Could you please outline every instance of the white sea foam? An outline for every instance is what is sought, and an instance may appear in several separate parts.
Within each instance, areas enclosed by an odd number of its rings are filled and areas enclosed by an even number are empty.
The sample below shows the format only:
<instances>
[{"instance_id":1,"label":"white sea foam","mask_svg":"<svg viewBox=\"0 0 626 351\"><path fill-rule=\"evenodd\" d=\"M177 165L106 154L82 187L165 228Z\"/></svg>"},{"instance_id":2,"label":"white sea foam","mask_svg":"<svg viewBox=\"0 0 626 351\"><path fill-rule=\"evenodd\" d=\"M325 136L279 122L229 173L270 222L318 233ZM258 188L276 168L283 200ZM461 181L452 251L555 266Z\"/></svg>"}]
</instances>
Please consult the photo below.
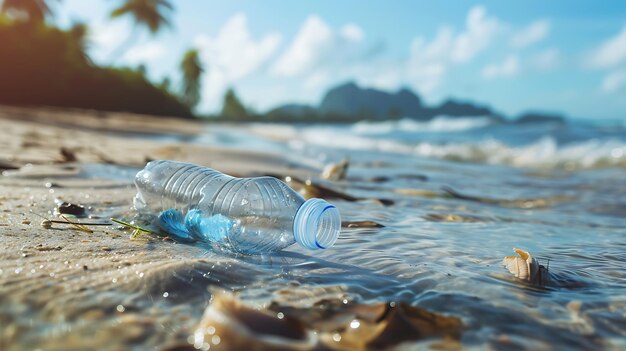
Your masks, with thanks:
<instances>
[{"instance_id":1,"label":"white sea foam","mask_svg":"<svg viewBox=\"0 0 626 351\"><path fill-rule=\"evenodd\" d=\"M535 142L521 147L512 147L495 140L489 140L478 144L460 143L454 144L434 145L426 143L421 143L414 149L417 155L462 161L483 162L493 164L506 164L519 167L559 168L569 168L573 169L605 167L626 167L626 143L615 139L599 140L594 139L582 142L569 144L559 147L553 138L545 137Z\"/></svg>"},{"instance_id":2,"label":"white sea foam","mask_svg":"<svg viewBox=\"0 0 626 351\"><path fill-rule=\"evenodd\" d=\"M491 120L486 117L470 117L464 118L454 117L440 116L431 120L422 122L407 118L395 121L375 122L370 122L366 121L355 123L350 130L355 133L365 135L378 134L386 134L396 132L459 132L482 127L491 124Z\"/></svg>"},{"instance_id":3,"label":"white sea foam","mask_svg":"<svg viewBox=\"0 0 626 351\"><path fill-rule=\"evenodd\" d=\"M559 146L552 137L544 137L532 143L522 146L511 146L494 139L489 139L478 142L460 142L438 143L427 142L407 143L381 138L373 138L366 135L357 135L343 132L330 128L306 128L298 133L298 145L309 144L339 149L360 150L371 150L444 159L463 162L476 162L492 164L504 164L519 167L544 168L564 168L571 169L613 167L626 167L626 142L616 139L595 139Z\"/></svg>"},{"instance_id":4,"label":"white sea foam","mask_svg":"<svg viewBox=\"0 0 626 351\"><path fill-rule=\"evenodd\" d=\"M428 122L419 122L407 119L387 122L362 122L351 126L339 125L302 126L278 124L256 124L248 126L248 137L242 137L248 147L256 139L278 142L275 147L282 149L278 144L287 145L298 154L309 146L343 150L375 151L442 159L463 162L474 162L492 164L503 164L517 167L579 169L611 167L626 167L626 142L615 138L591 139L559 146L553 137L546 136L524 146L512 146L494 138L477 141L431 142L417 139L401 141L393 137L399 131L446 132L463 131L487 125L491 122L486 118L461 119L440 117ZM319 153L320 159L310 160L321 164L326 161L324 153ZM243 133L239 127L236 133Z\"/></svg>"}]
</instances>

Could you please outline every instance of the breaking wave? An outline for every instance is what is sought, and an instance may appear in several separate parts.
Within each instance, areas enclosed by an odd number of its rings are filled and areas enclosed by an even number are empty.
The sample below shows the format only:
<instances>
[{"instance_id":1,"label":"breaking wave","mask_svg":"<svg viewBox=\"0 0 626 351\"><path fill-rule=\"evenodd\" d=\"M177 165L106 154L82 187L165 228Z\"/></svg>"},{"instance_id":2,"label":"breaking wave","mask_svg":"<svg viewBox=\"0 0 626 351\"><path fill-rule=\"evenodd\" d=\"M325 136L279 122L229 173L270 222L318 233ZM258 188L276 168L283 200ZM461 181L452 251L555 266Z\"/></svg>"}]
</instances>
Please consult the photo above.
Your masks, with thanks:
<instances>
[{"instance_id":1,"label":"breaking wave","mask_svg":"<svg viewBox=\"0 0 626 351\"><path fill-rule=\"evenodd\" d=\"M439 116L431 120L422 122L407 118L395 121L375 122L362 121L355 124L351 127L351 131L357 134L366 135L377 134L387 134L397 132L459 132L484 127L492 123L492 120L486 117L481 117L455 118L443 116Z\"/></svg>"},{"instance_id":2,"label":"breaking wave","mask_svg":"<svg viewBox=\"0 0 626 351\"><path fill-rule=\"evenodd\" d=\"M626 143L618 139L593 139L563 145L559 145L553 137L547 136L536 141L522 146L510 146L501 141L494 139L489 139L478 142L457 142L439 143L429 142L405 143L387 139L370 138L362 135L336 134L326 130L325 136L318 129L302 131L299 135L301 142L315 145L340 149L367 150L405 154L433 158L437 158L460 162L473 162L493 164L504 164L519 167L543 168L583 169L596 168L619 167L626 168Z\"/></svg>"}]
</instances>

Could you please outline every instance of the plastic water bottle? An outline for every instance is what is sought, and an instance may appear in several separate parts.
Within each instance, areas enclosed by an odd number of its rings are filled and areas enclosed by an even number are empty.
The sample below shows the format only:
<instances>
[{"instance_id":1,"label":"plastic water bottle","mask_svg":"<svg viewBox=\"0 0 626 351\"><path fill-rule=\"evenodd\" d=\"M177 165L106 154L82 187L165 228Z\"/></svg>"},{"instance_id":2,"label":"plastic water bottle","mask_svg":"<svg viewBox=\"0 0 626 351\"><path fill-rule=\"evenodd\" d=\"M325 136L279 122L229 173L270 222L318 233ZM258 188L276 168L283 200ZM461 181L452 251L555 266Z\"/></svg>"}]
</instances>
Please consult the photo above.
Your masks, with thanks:
<instances>
[{"instance_id":1,"label":"plastic water bottle","mask_svg":"<svg viewBox=\"0 0 626 351\"><path fill-rule=\"evenodd\" d=\"M316 198L305 200L281 180L272 177L236 178L205 167L174 161L151 161L135 176L135 184L138 191L134 201L135 208L141 213L158 214L160 227L184 240L195 240L212 243L237 252L258 254L279 251L295 243L312 250L328 248L334 244L340 232L341 221L338 209L324 200Z\"/></svg>"}]
</instances>

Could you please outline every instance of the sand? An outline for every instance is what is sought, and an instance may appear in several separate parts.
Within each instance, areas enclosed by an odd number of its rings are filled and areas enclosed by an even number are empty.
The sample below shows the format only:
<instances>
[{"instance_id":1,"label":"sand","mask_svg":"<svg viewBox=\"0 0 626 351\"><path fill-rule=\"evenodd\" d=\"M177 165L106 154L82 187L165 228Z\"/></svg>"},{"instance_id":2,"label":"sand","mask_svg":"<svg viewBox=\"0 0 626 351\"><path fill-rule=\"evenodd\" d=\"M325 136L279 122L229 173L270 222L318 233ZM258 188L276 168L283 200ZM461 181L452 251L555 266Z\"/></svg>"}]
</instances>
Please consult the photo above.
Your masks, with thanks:
<instances>
[{"instance_id":1,"label":"sand","mask_svg":"<svg viewBox=\"0 0 626 351\"><path fill-rule=\"evenodd\" d=\"M107 222L109 217L123 217L132 214L132 198L135 192L132 177L135 168L141 168L148 159L171 159L205 164L235 175L287 172L304 176L311 171L289 163L280 157L259 153L243 153L191 144L192 138L209 126L200 122L117 113L1 107L0 113L0 213L0 313L0 349L91 349L96 345L101 349L120 349L185 344L210 297L208 286L229 287L229 281L240 283L247 280L245 267L230 269L226 275L219 267L231 267L238 264L235 258L221 257L218 262L202 259L202 249L153 239L129 239L129 233L116 227L90 227L94 233L87 233L65 225L54 224L52 230L41 227L42 217L54 218L55 199L86 206L92 218L82 221ZM121 170L108 180L93 179L100 172L115 172ZM172 299L189 303L170 308ZM208 278L199 274L210 270L213 275Z\"/></svg>"}]
</instances>

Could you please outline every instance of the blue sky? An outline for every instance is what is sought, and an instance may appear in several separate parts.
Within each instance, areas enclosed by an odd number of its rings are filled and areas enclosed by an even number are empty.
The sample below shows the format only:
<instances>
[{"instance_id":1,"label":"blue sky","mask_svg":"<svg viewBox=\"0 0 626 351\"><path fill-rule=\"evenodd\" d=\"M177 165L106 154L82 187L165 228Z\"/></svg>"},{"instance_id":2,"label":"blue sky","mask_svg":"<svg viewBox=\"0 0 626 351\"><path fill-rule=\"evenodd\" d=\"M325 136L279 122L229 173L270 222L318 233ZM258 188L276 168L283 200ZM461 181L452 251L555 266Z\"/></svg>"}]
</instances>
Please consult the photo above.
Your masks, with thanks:
<instances>
[{"instance_id":1,"label":"blue sky","mask_svg":"<svg viewBox=\"0 0 626 351\"><path fill-rule=\"evenodd\" d=\"M527 1L521 2L485 1L476 3L467 1L315 1L174 1L173 27L153 36L140 29L134 31L131 20L109 20L108 15L119 0L64 0L56 9L56 23L66 26L75 21L86 21L90 26L90 54L97 63L135 66L144 63L151 78L156 81L169 77L176 86L179 81L178 65L184 50L194 47L199 49L207 72L203 80L201 113L219 110L224 89L233 86L244 102L261 111L285 102L317 103L329 87L352 79L363 86L392 90L405 86L412 88L429 104L436 104L448 97L487 103L497 110L512 116L528 110L555 111L577 118L626 118L626 1ZM129 39L131 44L124 50L119 50L121 44Z\"/></svg>"}]
</instances>

